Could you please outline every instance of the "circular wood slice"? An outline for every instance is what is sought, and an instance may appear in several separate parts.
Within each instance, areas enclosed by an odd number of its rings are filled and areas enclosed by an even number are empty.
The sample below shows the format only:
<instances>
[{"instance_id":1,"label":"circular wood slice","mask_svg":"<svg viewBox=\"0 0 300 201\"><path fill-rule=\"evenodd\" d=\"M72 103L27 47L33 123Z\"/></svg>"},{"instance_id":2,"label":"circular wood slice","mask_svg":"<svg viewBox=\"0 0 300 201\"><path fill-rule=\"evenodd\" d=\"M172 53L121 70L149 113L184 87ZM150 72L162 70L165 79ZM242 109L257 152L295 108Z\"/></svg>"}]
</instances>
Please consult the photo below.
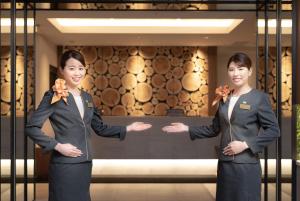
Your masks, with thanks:
<instances>
[{"instance_id":1,"label":"circular wood slice","mask_svg":"<svg viewBox=\"0 0 300 201\"><path fill-rule=\"evenodd\" d=\"M127 111L125 107L121 105L119 105L115 106L112 110L112 115L115 116L127 116Z\"/></svg>"},{"instance_id":2,"label":"circular wood slice","mask_svg":"<svg viewBox=\"0 0 300 201\"><path fill-rule=\"evenodd\" d=\"M171 61L171 65L176 67L179 66L180 66L181 62L179 58L175 57L172 57Z\"/></svg>"},{"instance_id":3,"label":"circular wood slice","mask_svg":"<svg viewBox=\"0 0 300 201\"><path fill-rule=\"evenodd\" d=\"M24 57L22 56L16 56L16 74L20 74L24 73Z\"/></svg>"},{"instance_id":4,"label":"circular wood slice","mask_svg":"<svg viewBox=\"0 0 300 201\"><path fill-rule=\"evenodd\" d=\"M152 89L151 85L150 85L146 83L138 83L137 87L135 89L135 94L134 92L136 100L140 101L141 102L145 102L149 101L152 97Z\"/></svg>"},{"instance_id":5,"label":"circular wood slice","mask_svg":"<svg viewBox=\"0 0 300 201\"><path fill-rule=\"evenodd\" d=\"M165 86L166 82L166 80L164 76L159 74L155 74L152 78L151 83L152 81L152 84L154 87L159 88Z\"/></svg>"},{"instance_id":6,"label":"circular wood slice","mask_svg":"<svg viewBox=\"0 0 300 201\"><path fill-rule=\"evenodd\" d=\"M125 87L120 87L118 90L121 95L122 93L122 95L126 93L126 91Z\"/></svg>"},{"instance_id":7,"label":"circular wood slice","mask_svg":"<svg viewBox=\"0 0 300 201\"><path fill-rule=\"evenodd\" d=\"M10 88L10 83L6 82L7 83L2 83L1 86L1 100L5 101L6 102L10 102L11 97ZM19 100L21 96L22 91L20 87L17 84L16 87L16 100Z\"/></svg>"},{"instance_id":8,"label":"circular wood slice","mask_svg":"<svg viewBox=\"0 0 300 201\"><path fill-rule=\"evenodd\" d=\"M199 90L201 94L208 94L208 89L209 91L208 86L209 85L201 85L200 88L200 90Z\"/></svg>"},{"instance_id":9,"label":"circular wood slice","mask_svg":"<svg viewBox=\"0 0 300 201\"><path fill-rule=\"evenodd\" d=\"M172 72L168 72L165 74L165 78L169 80L169 78L170 80L173 76Z\"/></svg>"},{"instance_id":10,"label":"circular wood slice","mask_svg":"<svg viewBox=\"0 0 300 201\"><path fill-rule=\"evenodd\" d=\"M200 73L200 79L202 80L206 80L207 82L208 78L208 73Z\"/></svg>"},{"instance_id":11,"label":"circular wood slice","mask_svg":"<svg viewBox=\"0 0 300 201\"><path fill-rule=\"evenodd\" d=\"M22 89L19 85L16 85L16 100L19 100L21 96L23 90Z\"/></svg>"},{"instance_id":12,"label":"circular wood slice","mask_svg":"<svg viewBox=\"0 0 300 201\"><path fill-rule=\"evenodd\" d=\"M130 115L133 116L144 116L144 115L143 111L139 110L136 110L132 111Z\"/></svg>"},{"instance_id":13,"label":"circular wood slice","mask_svg":"<svg viewBox=\"0 0 300 201\"><path fill-rule=\"evenodd\" d=\"M190 111L187 111L187 116L197 116L197 115L196 111L192 110L188 110Z\"/></svg>"},{"instance_id":14,"label":"circular wood slice","mask_svg":"<svg viewBox=\"0 0 300 201\"><path fill-rule=\"evenodd\" d=\"M168 58L164 56L160 56L156 57L153 61L153 68L156 73L161 74L167 74L165 73L169 72L170 68L171 68L170 63Z\"/></svg>"},{"instance_id":15,"label":"circular wood slice","mask_svg":"<svg viewBox=\"0 0 300 201\"><path fill-rule=\"evenodd\" d=\"M183 56L183 60L190 61L192 56L190 52L184 52L182 58Z\"/></svg>"},{"instance_id":16,"label":"circular wood slice","mask_svg":"<svg viewBox=\"0 0 300 201\"><path fill-rule=\"evenodd\" d=\"M268 75L268 88L272 88L275 83L275 78L272 76Z\"/></svg>"},{"instance_id":17,"label":"circular wood slice","mask_svg":"<svg viewBox=\"0 0 300 201\"><path fill-rule=\"evenodd\" d=\"M135 47L130 47L128 50L129 54L132 56L133 56L137 55L138 51L139 50Z\"/></svg>"},{"instance_id":18,"label":"circular wood slice","mask_svg":"<svg viewBox=\"0 0 300 201\"><path fill-rule=\"evenodd\" d=\"M282 102L284 102L288 100L290 96L291 90L290 90L288 85L286 83L282 83Z\"/></svg>"},{"instance_id":19,"label":"circular wood slice","mask_svg":"<svg viewBox=\"0 0 300 201\"><path fill-rule=\"evenodd\" d=\"M119 65L120 64L114 63L113 63L109 65L108 70L111 75L118 75L120 73L120 69L121 69Z\"/></svg>"},{"instance_id":20,"label":"circular wood slice","mask_svg":"<svg viewBox=\"0 0 300 201\"><path fill-rule=\"evenodd\" d=\"M165 103L159 103L155 106L154 113L155 115L160 116L165 116L167 113L168 108L169 110L169 106Z\"/></svg>"},{"instance_id":21,"label":"circular wood slice","mask_svg":"<svg viewBox=\"0 0 300 201\"><path fill-rule=\"evenodd\" d=\"M172 79L168 80L168 81L166 85L166 88L170 94L177 94L182 90L182 86L180 81L177 79Z\"/></svg>"},{"instance_id":22,"label":"circular wood slice","mask_svg":"<svg viewBox=\"0 0 300 201\"><path fill-rule=\"evenodd\" d=\"M143 58L148 59L152 59L156 56L157 52L157 48L156 47L152 47L148 46L150 47L140 47L139 49L139 53Z\"/></svg>"},{"instance_id":23,"label":"circular wood slice","mask_svg":"<svg viewBox=\"0 0 300 201\"><path fill-rule=\"evenodd\" d=\"M107 63L103 60L99 59L101 60L97 60L94 65L94 68L97 73L101 74L105 74L107 71L108 67Z\"/></svg>"},{"instance_id":24,"label":"circular wood slice","mask_svg":"<svg viewBox=\"0 0 300 201\"><path fill-rule=\"evenodd\" d=\"M27 102L28 110L32 105L32 95L28 94L27 97ZM24 109L24 94L22 91L20 99L21 108L22 106Z\"/></svg>"},{"instance_id":25,"label":"circular wood slice","mask_svg":"<svg viewBox=\"0 0 300 201\"><path fill-rule=\"evenodd\" d=\"M194 68L195 67L194 62L190 61L188 61L184 63L183 70L187 73L193 72Z\"/></svg>"},{"instance_id":26,"label":"circular wood slice","mask_svg":"<svg viewBox=\"0 0 300 201\"><path fill-rule=\"evenodd\" d=\"M94 47L90 46L86 46L82 48L81 52L83 55L85 59L86 64L90 64L95 62L97 59L97 49Z\"/></svg>"},{"instance_id":27,"label":"circular wood slice","mask_svg":"<svg viewBox=\"0 0 300 201\"><path fill-rule=\"evenodd\" d=\"M182 84L183 88L189 91L197 91L195 90L199 89L201 81L199 75L195 73L188 73L184 75L182 79Z\"/></svg>"},{"instance_id":28,"label":"circular wood slice","mask_svg":"<svg viewBox=\"0 0 300 201\"><path fill-rule=\"evenodd\" d=\"M1 69L5 69L5 67L8 71L7 67L8 69L8 65L10 65L9 62L11 60L5 59L1 59Z\"/></svg>"},{"instance_id":29,"label":"circular wood slice","mask_svg":"<svg viewBox=\"0 0 300 201\"><path fill-rule=\"evenodd\" d=\"M120 56L116 55L112 57L112 62L118 62L119 61L119 57Z\"/></svg>"},{"instance_id":30,"label":"circular wood slice","mask_svg":"<svg viewBox=\"0 0 300 201\"><path fill-rule=\"evenodd\" d=\"M120 71L120 75L123 75L127 73L127 69L124 67L122 67Z\"/></svg>"},{"instance_id":31,"label":"circular wood slice","mask_svg":"<svg viewBox=\"0 0 300 201\"><path fill-rule=\"evenodd\" d=\"M102 93L102 102L106 105L112 107L118 104L120 100L120 96L119 92L115 89L110 88L106 88Z\"/></svg>"},{"instance_id":32,"label":"circular wood slice","mask_svg":"<svg viewBox=\"0 0 300 201\"><path fill-rule=\"evenodd\" d=\"M152 103L150 102L148 102L144 104L143 103L142 110L145 114L149 114L148 115L153 113L154 109L154 107Z\"/></svg>"},{"instance_id":33,"label":"circular wood slice","mask_svg":"<svg viewBox=\"0 0 300 201\"><path fill-rule=\"evenodd\" d=\"M265 66L264 63L265 65L264 57L261 57L259 60L259 73L264 74L264 70L265 72L264 67ZM269 65L268 70L268 72L270 72L274 69L275 65L274 67L274 62L270 57L268 60Z\"/></svg>"},{"instance_id":34,"label":"circular wood slice","mask_svg":"<svg viewBox=\"0 0 300 201\"><path fill-rule=\"evenodd\" d=\"M182 102L187 102L190 98L190 94L187 92L182 90L182 91L179 92L178 97L179 101Z\"/></svg>"},{"instance_id":35,"label":"circular wood slice","mask_svg":"<svg viewBox=\"0 0 300 201\"><path fill-rule=\"evenodd\" d=\"M111 111L110 107L106 106L108 105L103 105L102 108L101 112L102 111L101 113L105 116L110 116L111 115Z\"/></svg>"},{"instance_id":36,"label":"circular wood slice","mask_svg":"<svg viewBox=\"0 0 300 201\"><path fill-rule=\"evenodd\" d=\"M100 107L101 103L101 98L98 96L93 96L93 98L92 96L93 102L95 106L96 107L98 107L96 108Z\"/></svg>"},{"instance_id":37,"label":"circular wood slice","mask_svg":"<svg viewBox=\"0 0 300 201\"><path fill-rule=\"evenodd\" d=\"M125 74L122 78L121 77L122 86L129 90L135 87L136 87L137 83L137 79L136 76L130 73Z\"/></svg>"},{"instance_id":38,"label":"circular wood slice","mask_svg":"<svg viewBox=\"0 0 300 201\"><path fill-rule=\"evenodd\" d=\"M145 60L145 66L147 67L151 67L152 65L152 60Z\"/></svg>"},{"instance_id":39,"label":"circular wood slice","mask_svg":"<svg viewBox=\"0 0 300 201\"><path fill-rule=\"evenodd\" d=\"M172 53L174 57L178 57L182 56L183 52L183 48L181 47L172 47L171 49L171 53Z\"/></svg>"},{"instance_id":40,"label":"circular wood slice","mask_svg":"<svg viewBox=\"0 0 300 201\"><path fill-rule=\"evenodd\" d=\"M102 60L106 60L111 59L114 53L114 51L112 47L99 47L98 50L98 54L99 58L104 59Z\"/></svg>"},{"instance_id":41,"label":"circular wood slice","mask_svg":"<svg viewBox=\"0 0 300 201\"><path fill-rule=\"evenodd\" d=\"M22 89L24 88L24 74L20 74L17 78L17 82L18 86ZM27 83L28 85L28 82Z\"/></svg>"},{"instance_id":42,"label":"circular wood slice","mask_svg":"<svg viewBox=\"0 0 300 201\"><path fill-rule=\"evenodd\" d=\"M6 115L10 110L10 105L6 103L2 102L1 103L1 115Z\"/></svg>"},{"instance_id":43,"label":"circular wood slice","mask_svg":"<svg viewBox=\"0 0 300 201\"><path fill-rule=\"evenodd\" d=\"M159 88L158 92L157 90L157 94L156 98L161 101L165 101L167 99L168 95L168 91L167 90L163 88Z\"/></svg>"},{"instance_id":44,"label":"circular wood slice","mask_svg":"<svg viewBox=\"0 0 300 201\"><path fill-rule=\"evenodd\" d=\"M190 97L192 102L195 103L199 103L201 100L202 95L201 94L198 90L197 92L193 92Z\"/></svg>"},{"instance_id":45,"label":"circular wood slice","mask_svg":"<svg viewBox=\"0 0 300 201\"><path fill-rule=\"evenodd\" d=\"M135 102L135 98L133 94L129 93L127 93L123 95L121 99L121 101L122 105L126 107L130 107L134 106Z\"/></svg>"},{"instance_id":46,"label":"circular wood slice","mask_svg":"<svg viewBox=\"0 0 300 201\"><path fill-rule=\"evenodd\" d=\"M147 78L147 77L145 73L139 73L137 76L137 81L140 82L145 82Z\"/></svg>"},{"instance_id":47,"label":"circular wood slice","mask_svg":"<svg viewBox=\"0 0 300 201\"><path fill-rule=\"evenodd\" d=\"M123 60L127 60L128 56L128 52L125 50L121 50L123 51L120 51L119 55L119 59L123 61ZM124 66L125 66L125 65L124 64Z\"/></svg>"},{"instance_id":48,"label":"circular wood slice","mask_svg":"<svg viewBox=\"0 0 300 201\"><path fill-rule=\"evenodd\" d=\"M172 96L168 96L167 99L167 103L170 107L174 107L178 104L178 100L177 96L171 95Z\"/></svg>"},{"instance_id":49,"label":"circular wood slice","mask_svg":"<svg viewBox=\"0 0 300 201\"><path fill-rule=\"evenodd\" d=\"M147 76L152 76L154 72L153 68L151 67L146 67L145 66L144 71Z\"/></svg>"},{"instance_id":50,"label":"circular wood slice","mask_svg":"<svg viewBox=\"0 0 300 201\"><path fill-rule=\"evenodd\" d=\"M95 79L95 83L96 87L100 90L103 90L108 87L108 79L104 76L99 76Z\"/></svg>"},{"instance_id":51,"label":"circular wood slice","mask_svg":"<svg viewBox=\"0 0 300 201\"><path fill-rule=\"evenodd\" d=\"M203 96L202 97L202 101L204 105L207 105L208 103L208 95L207 94Z\"/></svg>"},{"instance_id":52,"label":"circular wood slice","mask_svg":"<svg viewBox=\"0 0 300 201\"><path fill-rule=\"evenodd\" d=\"M91 90L93 88L94 84L94 80L92 76L88 75L86 75L84 79L82 81L81 86L86 90Z\"/></svg>"},{"instance_id":53,"label":"circular wood slice","mask_svg":"<svg viewBox=\"0 0 300 201\"><path fill-rule=\"evenodd\" d=\"M179 79L184 75L184 71L181 67L177 67L173 69L172 73L174 77L174 78Z\"/></svg>"},{"instance_id":54,"label":"circular wood slice","mask_svg":"<svg viewBox=\"0 0 300 201\"><path fill-rule=\"evenodd\" d=\"M288 75L292 74L292 60L291 56L286 56L282 58L282 72Z\"/></svg>"},{"instance_id":55,"label":"circular wood slice","mask_svg":"<svg viewBox=\"0 0 300 201\"><path fill-rule=\"evenodd\" d=\"M141 73L143 70L145 65L144 60L142 57L138 56L132 56L130 57L129 57L126 63L126 67L128 71L129 72L135 74Z\"/></svg>"},{"instance_id":56,"label":"circular wood slice","mask_svg":"<svg viewBox=\"0 0 300 201\"><path fill-rule=\"evenodd\" d=\"M1 59L6 59L10 57L10 47L8 46L1 46L1 52L0 50L1 54Z\"/></svg>"},{"instance_id":57,"label":"circular wood slice","mask_svg":"<svg viewBox=\"0 0 300 201\"><path fill-rule=\"evenodd\" d=\"M121 85L121 81L119 77L118 76L114 76L111 78L110 79L109 83L112 88L119 88Z\"/></svg>"}]
</instances>

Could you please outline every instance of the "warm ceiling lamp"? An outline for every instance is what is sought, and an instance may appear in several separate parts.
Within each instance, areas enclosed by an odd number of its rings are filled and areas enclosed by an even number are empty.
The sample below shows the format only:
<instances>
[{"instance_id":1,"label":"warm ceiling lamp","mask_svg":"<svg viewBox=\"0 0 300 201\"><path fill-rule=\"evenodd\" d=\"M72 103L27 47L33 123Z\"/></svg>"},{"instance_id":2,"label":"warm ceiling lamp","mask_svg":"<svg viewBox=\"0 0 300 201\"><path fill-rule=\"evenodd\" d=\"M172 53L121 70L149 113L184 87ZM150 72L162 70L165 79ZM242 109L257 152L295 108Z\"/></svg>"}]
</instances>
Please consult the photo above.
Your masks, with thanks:
<instances>
[{"instance_id":1,"label":"warm ceiling lamp","mask_svg":"<svg viewBox=\"0 0 300 201\"><path fill-rule=\"evenodd\" d=\"M1 33L10 33L11 19L9 18L1 18ZM19 33L24 33L24 18L16 18L16 32ZM27 27L28 33L33 33L34 19L32 18L27 18Z\"/></svg>"},{"instance_id":2,"label":"warm ceiling lamp","mask_svg":"<svg viewBox=\"0 0 300 201\"><path fill-rule=\"evenodd\" d=\"M224 34L229 33L244 20L242 19L140 19L118 18L120 19L112 18L47 18L60 32L65 33L129 33L136 34L134 33L145 34Z\"/></svg>"},{"instance_id":3,"label":"warm ceiling lamp","mask_svg":"<svg viewBox=\"0 0 300 201\"><path fill-rule=\"evenodd\" d=\"M290 19L283 19L282 18L281 23L282 34L291 34L292 32L292 20ZM276 23L277 25L276 19L270 19L269 18L268 23L269 34L276 34ZM263 19L259 19L258 22L258 33L260 34L264 34L265 24L265 20Z\"/></svg>"}]
</instances>

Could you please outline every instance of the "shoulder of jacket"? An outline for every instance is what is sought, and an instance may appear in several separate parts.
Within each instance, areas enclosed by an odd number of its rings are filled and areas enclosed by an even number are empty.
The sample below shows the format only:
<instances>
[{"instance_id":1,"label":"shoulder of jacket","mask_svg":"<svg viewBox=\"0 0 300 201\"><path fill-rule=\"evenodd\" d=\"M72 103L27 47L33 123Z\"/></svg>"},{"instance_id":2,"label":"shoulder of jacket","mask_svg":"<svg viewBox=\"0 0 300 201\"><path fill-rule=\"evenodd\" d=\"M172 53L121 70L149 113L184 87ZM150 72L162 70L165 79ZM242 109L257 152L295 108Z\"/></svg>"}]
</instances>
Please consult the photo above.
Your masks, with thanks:
<instances>
[{"instance_id":1,"label":"shoulder of jacket","mask_svg":"<svg viewBox=\"0 0 300 201\"><path fill-rule=\"evenodd\" d=\"M44 93L44 97L47 97L52 98L53 94L54 96L54 91L51 89L49 90Z\"/></svg>"}]
</instances>

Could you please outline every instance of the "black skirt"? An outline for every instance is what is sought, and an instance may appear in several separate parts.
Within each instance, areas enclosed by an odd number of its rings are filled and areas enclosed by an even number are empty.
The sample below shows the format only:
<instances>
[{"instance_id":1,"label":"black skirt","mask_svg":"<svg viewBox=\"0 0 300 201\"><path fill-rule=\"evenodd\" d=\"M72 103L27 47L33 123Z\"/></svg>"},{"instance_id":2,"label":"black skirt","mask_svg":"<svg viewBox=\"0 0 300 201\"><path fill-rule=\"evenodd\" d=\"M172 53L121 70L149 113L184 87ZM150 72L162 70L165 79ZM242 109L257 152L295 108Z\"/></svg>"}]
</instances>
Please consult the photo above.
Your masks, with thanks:
<instances>
[{"instance_id":1,"label":"black skirt","mask_svg":"<svg viewBox=\"0 0 300 201\"><path fill-rule=\"evenodd\" d=\"M66 164L60 164L58 163L50 164L49 171L49 201L91 201L90 194L90 190L89 192L91 178L92 162L84 162L86 163Z\"/></svg>"},{"instance_id":2,"label":"black skirt","mask_svg":"<svg viewBox=\"0 0 300 201\"><path fill-rule=\"evenodd\" d=\"M217 186L216 201L261 201L261 170L260 163L248 164L243 164L228 162L219 161L218 166Z\"/></svg>"}]
</instances>

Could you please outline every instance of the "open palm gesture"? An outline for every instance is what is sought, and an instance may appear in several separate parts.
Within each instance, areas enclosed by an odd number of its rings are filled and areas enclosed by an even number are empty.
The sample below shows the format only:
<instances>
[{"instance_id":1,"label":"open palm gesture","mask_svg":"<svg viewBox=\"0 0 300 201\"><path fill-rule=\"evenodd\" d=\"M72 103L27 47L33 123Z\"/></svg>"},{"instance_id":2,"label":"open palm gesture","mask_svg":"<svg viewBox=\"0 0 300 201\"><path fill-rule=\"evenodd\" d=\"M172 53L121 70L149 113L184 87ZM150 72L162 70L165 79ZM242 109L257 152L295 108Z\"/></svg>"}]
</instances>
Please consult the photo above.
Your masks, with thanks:
<instances>
[{"instance_id":1,"label":"open palm gesture","mask_svg":"<svg viewBox=\"0 0 300 201\"><path fill-rule=\"evenodd\" d=\"M165 126L161 129L166 132L176 133L181 132L187 132L188 130L188 126L182 123L178 122L174 123L169 124L171 125Z\"/></svg>"}]
</instances>

